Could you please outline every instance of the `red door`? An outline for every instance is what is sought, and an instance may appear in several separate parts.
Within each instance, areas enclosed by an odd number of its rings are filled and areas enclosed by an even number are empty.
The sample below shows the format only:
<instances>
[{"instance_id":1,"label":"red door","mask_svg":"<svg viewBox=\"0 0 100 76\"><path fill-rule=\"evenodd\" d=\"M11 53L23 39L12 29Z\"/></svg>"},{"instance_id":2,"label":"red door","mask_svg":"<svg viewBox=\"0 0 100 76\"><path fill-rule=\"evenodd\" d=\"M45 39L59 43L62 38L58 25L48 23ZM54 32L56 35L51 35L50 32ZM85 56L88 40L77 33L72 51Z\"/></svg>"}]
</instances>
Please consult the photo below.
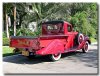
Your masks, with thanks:
<instances>
[{"instance_id":1,"label":"red door","mask_svg":"<svg viewBox=\"0 0 100 76\"><path fill-rule=\"evenodd\" d=\"M72 26L68 24L67 23L65 30L66 28L66 34L67 36L65 48L67 50L73 48L74 40L74 36L75 38L74 32L72 30Z\"/></svg>"}]
</instances>

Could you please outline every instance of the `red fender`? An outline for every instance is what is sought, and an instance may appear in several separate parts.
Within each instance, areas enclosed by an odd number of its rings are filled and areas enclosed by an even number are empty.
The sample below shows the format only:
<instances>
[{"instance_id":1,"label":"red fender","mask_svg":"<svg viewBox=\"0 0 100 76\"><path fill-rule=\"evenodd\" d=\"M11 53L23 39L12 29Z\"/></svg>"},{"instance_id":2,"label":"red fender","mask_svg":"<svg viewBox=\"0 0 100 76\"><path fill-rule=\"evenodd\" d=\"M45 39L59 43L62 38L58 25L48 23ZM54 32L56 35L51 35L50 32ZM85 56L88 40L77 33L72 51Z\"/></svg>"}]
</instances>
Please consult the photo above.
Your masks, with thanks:
<instances>
[{"instance_id":1,"label":"red fender","mask_svg":"<svg viewBox=\"0 0 100 76\"><path fill-rule=\"evenodd\" d=\"M86 36L85 38L82 42L78 47L78 50L83 48L85 44L86 41L90 39L86 39L88 38Z\"/></svg>"},{"instance_id":2,"label":"red fender","mask_svg":"<svg viewBox=\"0 0 100 76\"><path fill-rule=\"evenodd\" d=\"M41 55L46 55L50 54L63 53L64 51L64 46L62 42L60 40L56 39L57 40L54 40L46 47L40 50L36 51L36 54Z\"/></svg>"},{"instance_id":3,"label":"red fender","mask_svg":"<svg viewBox=\"0 0 100 76\"><path fill-rule=\"evenodd\" d=\"M80 43L77 49L80 50L78 49L82 49L85 43L85 41L82 41L81 45Z\"/></svg>"}]
</instances>

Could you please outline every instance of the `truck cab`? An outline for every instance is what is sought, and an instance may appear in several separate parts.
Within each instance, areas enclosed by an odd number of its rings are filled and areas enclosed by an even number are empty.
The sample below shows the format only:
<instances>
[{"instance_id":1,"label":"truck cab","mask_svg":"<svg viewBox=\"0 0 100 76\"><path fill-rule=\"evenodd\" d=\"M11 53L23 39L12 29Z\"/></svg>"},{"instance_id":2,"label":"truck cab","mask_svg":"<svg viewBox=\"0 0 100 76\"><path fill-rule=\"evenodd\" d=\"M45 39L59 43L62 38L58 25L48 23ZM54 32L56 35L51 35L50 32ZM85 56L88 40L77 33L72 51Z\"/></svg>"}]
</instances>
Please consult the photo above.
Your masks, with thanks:
<instances>
[{"instance_id":1,"label":"truck cab","mask_svg":"<svg viewBox=\"0 0 100 76\"><path fill-rule=\"evenodd\" d=\"M42 25L42 35L46 36L44 35L48 36L46 35L52 36L63 36L61 37L65 36L66 42L65 48L66 46L66 48L70 48L74 46L74 40L75 36L79 33L74 31L73 30L72 25L69 23L65 21L50 21L48 22L44 22ZM58 38L59 38L60 37L58 37Z\"/></svg>"},{"instance_id":2,"label":"truck cab","mask_svg":"<svg viewBox=\"0 0 100 76\"><path fill-rule=\"evenodd\" d=\"M50 22L46 22L42 23L42 35L64 35L69 33L73 31L72 25L70 23L63 21L48 21Z\"/></svg>"}]
</instances>

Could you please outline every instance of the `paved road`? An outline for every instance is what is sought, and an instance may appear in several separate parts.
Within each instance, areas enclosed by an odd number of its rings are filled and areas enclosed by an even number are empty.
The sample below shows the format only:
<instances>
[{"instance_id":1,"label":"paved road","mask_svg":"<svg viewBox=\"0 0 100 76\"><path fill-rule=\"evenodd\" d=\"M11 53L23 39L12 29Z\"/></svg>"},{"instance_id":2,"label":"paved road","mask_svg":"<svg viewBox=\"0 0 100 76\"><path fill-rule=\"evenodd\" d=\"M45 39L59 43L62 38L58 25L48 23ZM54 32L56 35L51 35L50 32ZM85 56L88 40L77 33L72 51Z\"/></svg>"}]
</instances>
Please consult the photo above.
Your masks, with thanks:
<instances>
[{"instance_id":1,"label":"paved road","mask_svg":"<svg viewBox=\"0 0 100 76\"><path fill-rule=\"evenodd\" d=\"M97 64L98 56L97 43L93 44L90 47L90 51L87 53L75 52L64 54L63 54L61 59L58 61L54 62L50 62L47 56L40 57L36 57L31 60L27 59L28 58L21 56L23 55L17 55L6 57L3 58L3 72L6 74L21 73L32 73L32 74L36 73L40 74L38 73L57 73L55 74L60 73L73 74L77 73L75 74L86 74L90 73L93 74L91 73L96 74L98 71L98 62Z\"/></svg>"}]
</instances>

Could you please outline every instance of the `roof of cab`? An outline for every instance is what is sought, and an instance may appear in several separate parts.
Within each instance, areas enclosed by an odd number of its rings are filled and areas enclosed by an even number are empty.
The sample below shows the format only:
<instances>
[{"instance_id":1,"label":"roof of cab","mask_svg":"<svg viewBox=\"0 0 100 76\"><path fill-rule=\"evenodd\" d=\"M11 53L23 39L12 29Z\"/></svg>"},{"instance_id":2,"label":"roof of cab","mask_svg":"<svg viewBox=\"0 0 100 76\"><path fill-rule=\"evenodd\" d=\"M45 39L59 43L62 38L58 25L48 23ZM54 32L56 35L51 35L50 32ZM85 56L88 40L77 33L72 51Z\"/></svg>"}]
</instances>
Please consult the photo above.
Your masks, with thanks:
<instances>
[{"instance_id":1,"label":"roof of cab","mask_svg":"<svg viewBox=\"0 0 100 76\"><path fill-rule=\"evenodd\" d=\"M41 23L44 24L52 24L50 23L54 24L59 23L64 23L64 21L60 20L55 20L53 21L48 21Z\"/></svg>"},{"instance_id":2,"label":"roof of cab","mask_svg":"<svg viewBox=\"0 0 100 76\"><path fill-rule=\"evenodd\" d=\"M60 20L54 20L52 21L48 21L41 23L44 24L53 24L62 23L66 23L70 25L71 25L69 22Z\"/></svg>"}]
</instances>

